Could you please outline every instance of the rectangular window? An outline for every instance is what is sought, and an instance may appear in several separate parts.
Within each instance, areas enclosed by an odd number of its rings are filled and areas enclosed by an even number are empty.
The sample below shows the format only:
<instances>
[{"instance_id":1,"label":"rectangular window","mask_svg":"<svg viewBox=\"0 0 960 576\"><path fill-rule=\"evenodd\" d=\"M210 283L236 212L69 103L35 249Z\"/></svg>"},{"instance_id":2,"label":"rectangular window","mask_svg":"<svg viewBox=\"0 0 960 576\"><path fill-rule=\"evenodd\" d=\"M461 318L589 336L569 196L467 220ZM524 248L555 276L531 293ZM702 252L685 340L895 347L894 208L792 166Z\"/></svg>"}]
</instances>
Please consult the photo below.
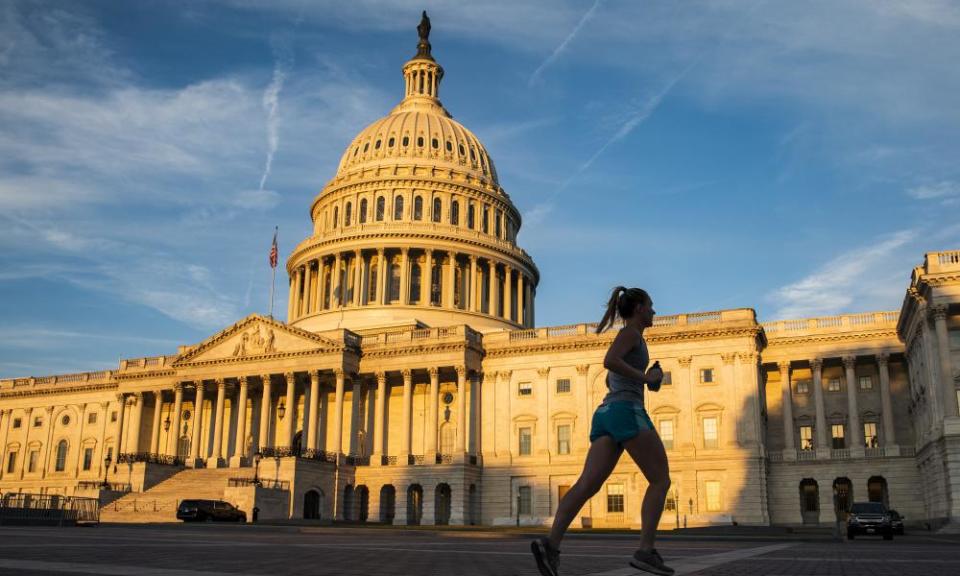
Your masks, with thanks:
<instances>
[{"instance_id":1,"label":"rectangular window","mask_svg":"<svg viewBox=\"0 0 960 576\"><path fill-rule=\"evenodd\" d=\"M36 471L36 467L39 457L39 451L34 450L29 452L28 465L28 472L32 473Z\"/></svg>"},{"instance_id":2,"label":"rectangular window","mask_svg":"<svg viewBox=\"0 0 960 576\"><path fill-rule=\"evenodd\" d=\"M558 444L557 449L558 454L562 455L566 455L570 453L570 425L561 425L557 427L557 440Z\"/></svg>"},{"instance_id":3,"label":"rectangular window","mask_svg":"<svg viewBox=\"0 0 960 576\"><path fill-rule=\"evenodd\" d=\"M532 514L532 490L530 486L520 486L518 489L519 511L519 515L528 515Z\"/></svg>"},{"instance_id":4,"label":"rectangular window","mask_svg":"<svg viewBox=\"0 0 960 576\"><path fill-rule=\"evenodd\" d=\"M837 392L841 391L841 380L838 378L830 378L828 381L828 391L833 392Z\"/></svg>"},{"instance_id":5,"label":"rectangular window","mask_svg":"<svg viewBox=\"0 0 960 576\"><path fill-rule=\"evenodd\" d=\"M22 424L22 419L20 418L14 418L12 424L12 428L17 429L21 428Z\"/></svg>"},{"instance_id":6,"label":"rectangular window","mask_svg":"<svg viewBox=\"0 0 960 576\"><path fill-rule=\"evenodd\" d=\"M88 471L91 469L93 457L94 449L90 447L84 449L83 462L83 470Z\"/></svg>"},{"instance_id":7,"label":"rectangular window","mask_svg":"<svg viewBox=\"0 0 960 576\"><path fill-rule=\"evenodd\" d=\"M844 424L834 424L831 426L832 442L832 449L841 449L845 448L844 429Z\"/></svg>"},{"instance_id":8,"label":"rectangular window","mask_svg":"<svg viewBox=\"0 0 960 576\"><path fill-rule=\"evenodd\" d=\"M700 370L700 382L705 384L714 383L714 374L712 368L706 368Z\"/></svg>"},{"instance_id":9,"label":"rectangular window","mask_svg":"<svg viewBox=\"0 0 960 576\"><path fill-rule=\"evenodd\" d=\"M116 422L117 420L117 411L112 411L111 413L110 422Z\"/></svg>"},{"instance_id":10,"label":"rectangular window","mask_svg":"<svg viewBox=\"0 0 960 576\"><path fill-rule=\"evenodd\" d=\"M811 450L814 448L813 443L813 430L812 426L800 426L800 450Z\"/></svg>"},{"instance_id":11,"label":"rectangular window","mask_svg":"<svg viewBox=\"0 0 960 576\"><path fill-rule=\"evenodd\" d=\"M39 417L34 417L33 424L34 427L41 427L43 423L43 422L42 418L38 416Z\"/></svg>"},{"instance_id":12,"label":"rectangular window","mask_svg":"<svg viewBox=\"0 0 960 576\"><path fill-rule=\"evenodd\" d=\"M659 429L661 441L666 449L670 450L674 448L674 419L662 419L659 423Z\"/></svg>"},{"instance_id":13,"label":"rectangular window","mask_svg":"<svg viewBox=\"0 0 960 576\"><path fill-rule=\"evenodd\" d=\"M721 487L719 481L705 481L706 497L706 508L708 512L716 512L722 510L721 499L721 495L720 491Z\"/></svg>"},{"instance_id":14,"label":"rectangular window","mask_svg":"<svg viewBox=\"0 0 960 576\"><path fill-rule=\"evenodd\" d=\"M90 413L88 416L88 424L95 424L97 421L97 413Z\"/></svg>"},{"instance_id":15,"label":"rectangular window","mask_svg":"<svg viewBox=\"0 0 960 576\"><path fill-rule=\"evenodd\" d=\"M556 382L556 394L563 394L571 392L571 384L569 379L558 379Z\"/></svg>"},{"instance_id":16,"label":"rectangular window","mask_svg":"<svg viewBox=\"0 0 960 576\"><path fill-rule=\"evenodd\" d=\"M519 455L525 456L526 455L530 455L532 451L532 429L528 427L523 427L519 429Z\"/></svg>"},{"instance_id":17,"label":"rectangular window","mask_svg":"<svg viewBox=\"0 0 960 576\"><path fill-rule=\"evenodd\" d=\"M718 445L718 422L716 417L705 417L703 420L703 443L705 449L715 449Z\"/></svg>"},{"instance_id":18,"label":"rectangular window","mask_svg":"<svg viewBox=\"0 0 960 576\"><path fill-rule=\"evenodd\" d=\"M875 422L866 422L863 424L864 430L864 437L865 447L870 448L875 448L879 446L877 432L877 427Z\"/></svg>"},{"instance_id":19,"label":"rectangular window","mask_svg":"<svg viewBox=\"0 0 960 576\"><path fill-rule=\"evenodd\" d=\"M798 380L796 383L796 390L797 394L809 394L810 390L810 380Z\"/></svg>"},{"instance_id":20,"label":"rectangular window","mask_svg":"<svg viewBox=\"0 0 960 576\"><path fill-rule=\"evenodd\" d=\"M669 492L665 500L664 505L664 511L669 511L671 512L676 511L676 505L677 505L675 496L673 492Z\"/></svg>"},{"instance_id":21,"label":"rectangular window","mask_svg":"<svg viewBox=\"0 0 960 576\"><path fill-rule=\"evenodd\" d=\"M609 484L607 487L607 513L624 513L624 484Z\"/></svg>"},{"instance_id":22,"label":"rectangular window","mask_svg":"<svg viewBox=\"0 0 960 576\"><path fill-rule=\"evenodd\" d=\"M13 473L16 467L17 453L16 451L11 451L8 455L7 465L6 470L7 473Z\"/></svg>"},{"instance_id":23,"label":"rectangular window","mask_svg":"<svg viewBox=\"0 0 960 576\"><path fill-rule=\"evenodd\" d=\"M672 384L672 373L669 371L664 371L663 374L663 380L662 378L661 386L671 386Z\"/></svg>"},{"instance_id":24,"label":"rectangular window","mask_svg":"<svg viewBox=\"0 0 960 576\"><path fill-rule=\"evenodd\" d=\"M873 384L872 377L868 375L869 376L859 376L859 389L865 391L873 389Z\"/></svg>"},{"instance_id":25,"label":"rectangular window","mask_svg":"<svg viewBox=\"0 0 960 576\"><path fill-rule=\"evenodd\" d=\"M518 395L523 397L528 396L532 396L533 391L531 382L519 382L518 385Z\"/></svg>"}]
</instances>

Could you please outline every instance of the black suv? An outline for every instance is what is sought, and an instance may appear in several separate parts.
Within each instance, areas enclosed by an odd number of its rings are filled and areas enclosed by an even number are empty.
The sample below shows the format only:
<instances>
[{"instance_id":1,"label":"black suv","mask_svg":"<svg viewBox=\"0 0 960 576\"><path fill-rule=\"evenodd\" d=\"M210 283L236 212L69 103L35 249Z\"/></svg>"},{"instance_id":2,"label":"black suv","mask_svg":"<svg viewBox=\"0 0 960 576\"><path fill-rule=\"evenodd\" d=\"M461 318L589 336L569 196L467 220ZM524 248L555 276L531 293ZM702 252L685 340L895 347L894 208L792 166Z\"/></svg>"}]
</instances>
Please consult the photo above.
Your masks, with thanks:
<instances>
[{"instance_id":1,"label":"black suv","mask_svg":"<svg viewBox=\"0 0 960 576\"><path fill-rule=\"evenodd\" d=\"M893 540L893 528L891 516L885 505L879 502L861 502L852 504L847 521L847 538L853 540L857 534L882 535L885 540Z\"/></svg>"},{"instance_id":2,"label":"black suv","mask_svg":"<svg viewBox=\"0 0 960 576\"><path fill-rule=\"evenodd\" d=\"M903 522L905 518L899 514L896 510L890 508L889 513L891 517L893 532L897 535L904 535L905 531Z\"/></svg>"},{"instance_id":3,"label":"black suv","mask_svg":"<svg viewBox=\"0 0 960 576\"><path fill-rule=\"evenodd\" d=\"M228 502L217 500L191 500L182 500L179 506L176 515L177 519L185 521L230 521L247 522L246 514Z\"/></svg>"}]
</instances>

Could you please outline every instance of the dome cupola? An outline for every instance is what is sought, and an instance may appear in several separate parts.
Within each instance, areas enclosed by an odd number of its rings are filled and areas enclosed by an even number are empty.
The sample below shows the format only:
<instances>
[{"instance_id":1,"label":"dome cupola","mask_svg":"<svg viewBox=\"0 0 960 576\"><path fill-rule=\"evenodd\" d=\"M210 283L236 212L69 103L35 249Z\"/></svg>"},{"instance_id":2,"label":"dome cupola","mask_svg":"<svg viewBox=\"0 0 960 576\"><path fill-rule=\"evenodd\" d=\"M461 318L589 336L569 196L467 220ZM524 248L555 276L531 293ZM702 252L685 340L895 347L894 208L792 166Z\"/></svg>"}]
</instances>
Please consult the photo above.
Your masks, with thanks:
<instances>
[{"instance_id":1,"label":"dome cupola","mask_svg":"<svg viewBox=\"0 0 960 576\"><path fill-rule=\"evenodd\" d=\"M478 138L450 115L437 98L444 70L434 59L429 41L430 21L425 12L418 28L417 54L403 66L404 98L389 114L364 128L346 148L335 175L312 202L313 234L297 246L286 263L291 282L288 322L309 330L344 328L361 330L413 324L427 326L466 324L481 330L527 327L534 325L534 296L540 274L529 255L515 244L522 218L505 191L501 188L491 158Z\"/></svg>"}]
</instances>

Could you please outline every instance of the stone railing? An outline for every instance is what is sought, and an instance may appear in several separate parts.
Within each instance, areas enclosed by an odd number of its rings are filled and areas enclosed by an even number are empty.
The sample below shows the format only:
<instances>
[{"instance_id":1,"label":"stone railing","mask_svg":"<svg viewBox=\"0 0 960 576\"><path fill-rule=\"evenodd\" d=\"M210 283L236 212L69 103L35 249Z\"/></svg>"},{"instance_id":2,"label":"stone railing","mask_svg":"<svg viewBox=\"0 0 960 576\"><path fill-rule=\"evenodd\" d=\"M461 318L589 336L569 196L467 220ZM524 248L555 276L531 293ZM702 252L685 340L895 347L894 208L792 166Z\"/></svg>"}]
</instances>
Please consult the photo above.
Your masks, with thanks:
<instances>
[{"instance_id":1,"label":"stone railing","mask_svg":"<svg viewBox=\"0 0 960 576\"><path fill-rule=\"evenodd\" d=\"M876 312L852 314L804 319L782 320L760 323L764 330L770 337L793 336L807 334L829 332L858 331L871 328L895 327L899 318L899 312L893 311Z\"/></svg>"},{"instance_id":2,"label":"stone railing","mask_svg":"<svg viewBox=\"0 0 960 576\"><path fill-rule=\"evenodd\" d=\"M484 336L484 344L490 344L525 341L546 338L556 338L575 337L595 334L598 323L582 323L576 324L529 329L513 330L489 333ZM671 328L682 328L686 326L696 326L715 323L755 321L753 310L743 309L728 310L683 314L667 316L655 316L651 333L656 333L658 329ZM612 328L616 329L622 326L622 322L615 322Z\"/></svg>"},{"instance_id":3,"label":"stone railing","mask_svg":"<svg viewBox=\"0 0 960 576\"><path fill-rule=\"evenodd\" d=\"M105 371L100 371L77 373L37 377L13 378L0 380L0 390L11 389L18 389L40 388L58 386L71 384L94 383L98 383L111 380L113 376L114 372L107 370Z\"/></svg>"},{"instance_id":4,"label":"stone railing","mask_svg":"<svg viewBox=\"0 0 960 576\"><path fill-rule=\"evenodd\" d=\"M960 250L954 250L950 251L932 252L925 254L923 269L927 273L935 273L949 271L956 271L960 270Z\"/></svg>"},{"instance_id":5,"label":"stone railing","mask_svg":"<svg viewBox=\"0 0 960 576\"><path fill-rule=\"evenodd\" d=\"M426 328L366 335L361 337L361 347L366 348L384 347L407 343L411 344L428 340L465 340L470 344L479 346L482 341L482 334L465 325L457 325L458 326Z\"/></svg>"},{"instance_id":6,"label":"stone railing","mask_svg":"<svg viewBox=\"0 0 960 576\"><path fill-rule=\"evenodd\" d=\"M154 370L168 366L172 363L176 356L156 356L152 357L147 357L128 359L121 359L119 363L119 370L122 372L135 371Z\"/></svg>"},{"instance_id":7,"label":"stone railing","mask_svg":"<svg viewBox=\"0 0 960 576\"><path fill-rule=\"evenodd\" d=\"M138 453L122 453L118 455L117 464L147 463L172 466L183 466L183 462L177 457L164 454L142 452Z\"/></svg>"},{"instance_id":8,"label":"stone railing","mask_svg":"<svg viewBox=\"0 0 960 576\"><path fill-rule=\"evenodd\" d=\"M276 490L289 491L290 483L287 481L272 479L245 477L228 478L228 487L243 487L254 486L267 489Z\"/></svg>"}]
</instances>

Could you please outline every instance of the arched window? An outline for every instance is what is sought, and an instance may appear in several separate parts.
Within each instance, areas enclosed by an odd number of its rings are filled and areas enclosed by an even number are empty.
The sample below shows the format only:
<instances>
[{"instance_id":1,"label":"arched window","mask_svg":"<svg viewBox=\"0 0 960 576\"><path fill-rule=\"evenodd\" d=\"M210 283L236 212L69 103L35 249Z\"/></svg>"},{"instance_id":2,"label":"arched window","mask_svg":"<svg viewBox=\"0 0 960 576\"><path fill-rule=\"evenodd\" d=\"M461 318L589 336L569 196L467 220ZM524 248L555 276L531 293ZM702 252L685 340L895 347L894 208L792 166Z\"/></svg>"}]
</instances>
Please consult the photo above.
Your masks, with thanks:
<instances>
[{"instance_id":1,"label":"arched window","mask_svg":"<svg viewBox=\"0 0 960 576\"><path fill-rule=\"evenodd\" d=\"M403 208L404 200L402 196L396 196L394 202L394 212L393 216L394 220L401 220L403 217Z\"/></svg>"},{"instance_id":2,"label":"arched window","mask_svg":"<svg viewBox=\"0 0 960 576\"><path fill-rule=\"evenodd\" d=\"M465 154L464 146L462 144L458 144L458 149L460 156L464 156Z\"/></svg>"},{"instance_id":3,"label":"arched window","mask_svg":"<svg viewBox=\"0 0 960 576\"><path fill-rule=\"evenodd\" d=\"M423 201L421 196L416 196L414 200L414 204L413 219L418 221L422 219L423 205Z\"/></svg>"},{"instance_id":4,"label":"arched window","mask_svg":"<svg viewBox=\"0 0 960 576\"><path fill-rule=\"evenodd\" d=\"M339 216L338 207L334 206L333 217L333 227L335 228L338 226L339 220L338 221Z\"/></svg>"},{"instance_id":5,"label":"arched window","mask_svg":"<svg viewBox=\"0 0 960 576\"><path fill-rule=\"evenodd\" d=\"M439 142L437 138L433 138L431 142L431 145L433 149L438 149L439 147Z\"/></svg>"},{"instance_id":6,"label":"arched window","mask_svg":"<svg viewBox=\"0 0 960 576\"><path fill-rule=\"evenodd\" d=\"M453 225L459 225L459 202L455 200L451 202L450 217L450 223Z\"/></svg>"},{"instance_id":7,"label":"arched window","mask_svg":"<svg viewBox=\"0 0 960 576\"><path fill-rule=\"evenodd\" d=\"M366 223L367 219L367 207L368 203L365 198L360 200L358 219L359 223L362 224Z\"/></svg>"},{"instance_id":8,"label":"arched window","mask_svg":"<svg viewBox=\"0 0 960 576\"><path fill-rule=\"evenodd\" d=\"M473 229L475 228L475 208L472 204L468 206L467 215L467 222L468 228Z\"/></svg>"},{"instance_id":9,"label":"arched window","mask_svg":"<svg viewBox=\"0 0 960 576\"><path fill-rule=\"evenodd\" d=\"M352 214L352 202L347 202L345 209L345 213L344 226L351 226Z\"/></svg>"},{"instance_id":10,"label":"arched window","mask_svg":"<svg viewBox=\"0 0 960 576\"><path fill-rule=\"evenodd\" d=\"M376 214L375 221L383 221L385 213L385 200L383 196L377 197L376 206Z\"/></svg>"},{"instance_id":11,"label":"arched window","mask_svg":"<svg viewBox=\"0 0 960 576\"><path fill-rule=\"evenodd\" d=\"M483 233L489 233L489 209L486 205L483 207L481 224Z\"/></svg>"},{"instance_id":12,"label":"arched window","mask_svg":"<svg viewBox=\"0 0 960 576\"><path fill-rule=\"evenodd\" d=\"M57 444L56 460L55 469L57 472L61 472L65 470L65 467L68 449L68 445L66 440L62 440Z\"/></svg>"},{"instance_id":13,"label":"arched window","mask_svg":"<svg viewBox=\"0 0 960 576\"><path fill-rule=\"evenodd\" d=\"M448 152L452 152L452 144L448 139L446 142L446 151Z\"/></svg>"},{"instance_id":14,"label":"arched window","mask_svg":"<svg viewBox=\"0 0 960 576\"><path fill-rule=\"evenodd\" d=\"M433 203L432 217L432 221L438 223L441 221L441 207L442 207L440 198L434 198Z\"/></svg>"},{"instance_id":15,"label":"arched window","mask_svg":"<svg viewBox=\"0 0 960 576\"><path fill-rule=\"evenodd\" d=\"M421 267L419 263L414 262L411 266L410 275L410 293L409 298L411 304L416 304L420 302L421 282Z\"/></svg>"},{"instance_id":16,"label":"arched window","mask_svg":"<svg viewBox=\"0 0 960 576\"><path fill-rule=\"evenodd\" d=\"M502 217L502 212L499 208L495 212L495 233L496 237L501 238L502 236L502 227L501 223Z\"/></svg>"},{"instance_id":17,"label":"arched window","mask_svg":"<svg viewBox=\"0 0 960 576\"><path fill-rule=\"evenodd\" d=\"M380 149L381 145L381 140L379 139L377 140L376 140L374 148L378 150Z\"/></svg>"},{"instance_id":18,"label":"arched window","mask_svg":"<svg viewBox=\"0 0 960 576\"><path fill-rule=\"evenodd\" d=\"M366 153L368 151L369 147L369 142L368 142L364 144L363 151Z\"/></svg>"},{"instance_id":19,"label":"arched window","mask_svg":"<svg viewBox=\"0 0 960 576\"><path fill-rule=\"evenodd\" d=\"M408 136L404 136L402 139L402 146L405 147L409 146L409 138Z\"/></svg>"},{"instance_id":20,"label":"arched window","mask_svg":"<svg viewBox=\"0 0 960 576\"><path fill-rule=\"evenodd\" d=\"M424 139L422 136L418 136L417 141L417 146L419 147L423 147L424 145Z\"/></svg>"}]
</instances>

